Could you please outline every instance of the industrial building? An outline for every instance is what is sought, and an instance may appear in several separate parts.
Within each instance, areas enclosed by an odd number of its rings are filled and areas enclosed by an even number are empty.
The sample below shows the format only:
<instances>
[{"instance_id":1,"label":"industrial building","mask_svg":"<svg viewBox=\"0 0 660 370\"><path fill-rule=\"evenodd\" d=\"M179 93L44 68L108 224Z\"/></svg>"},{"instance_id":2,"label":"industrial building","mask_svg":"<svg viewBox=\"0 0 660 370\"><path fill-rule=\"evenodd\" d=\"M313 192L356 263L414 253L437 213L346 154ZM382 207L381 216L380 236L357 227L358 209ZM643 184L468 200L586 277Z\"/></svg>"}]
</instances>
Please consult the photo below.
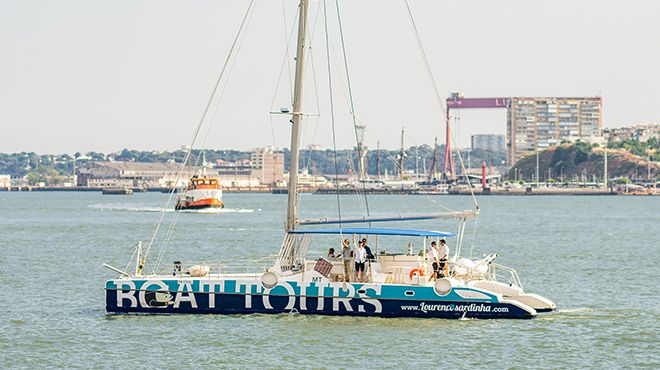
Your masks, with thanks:
<instances>
[{"instance_id":1,"label":"industrial building","mask_svg":"<svg viewBox=\"0 0 660 370\"><path fill-rule=\"evenodd\" d=\"M181 163L160 163L128 162L118 161L116 162L91 162L77 170L78 185L82 186L103 188L108 187L124 187L167 188L175 185L179 187L184 186L192 175L200 175L200 168L186 166L180 175ZM269 148L258 148L253 151L250 160L240 160L236 162L218 161L215 166L207 167L207 174L218 178L223 187L239 188L281 184L284 180L284 154Z\"/></svg>"},{"instance_id":2,"label":"industrial building","mask_svg":"<svg viewBox=\"0 0 660 370\"><path fill-rule=\"evenodd\" d=\"M86 166L77 169L77 186L97 187L101 188L108 187L170 187L174 185L183 186L191 176L199 172L191 168L186 168L180 176L177 175L181 168L181 164L173 163L156 163L128 162L119 161L115 162L90 162Z\"/></svg>"}]
</instances>

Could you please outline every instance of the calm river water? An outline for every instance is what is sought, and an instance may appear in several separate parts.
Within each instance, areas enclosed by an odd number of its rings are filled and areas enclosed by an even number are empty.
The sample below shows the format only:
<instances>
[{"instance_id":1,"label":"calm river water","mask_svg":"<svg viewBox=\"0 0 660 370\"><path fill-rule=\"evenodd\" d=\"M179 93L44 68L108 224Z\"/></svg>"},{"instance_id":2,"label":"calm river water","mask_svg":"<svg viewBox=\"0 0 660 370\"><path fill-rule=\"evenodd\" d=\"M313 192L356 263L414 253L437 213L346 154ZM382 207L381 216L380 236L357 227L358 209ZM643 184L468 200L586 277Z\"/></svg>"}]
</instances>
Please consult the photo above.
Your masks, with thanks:
<instances>
[{"instance_id":1,"label":"calm river water","mask_svg":"<svg viewBox=\"0 0 660 370\"><path fill-rule=\"evenodd\" d=\"M486 197L478 198L482 211L473 255L497 251L499 263L517 268L526 290L554 299L560 310L532 320L467 320L387 319L291 315L201 316L139 316L105 315L103 281L115 275L101 265L105 261L124 268L132 252L130 247L139 240L148 241L168 195L152 193L118 196L84 193L1 192L0 197L0 341L0 363L2 368L70 367L151 368L200 367L256 368L563 368L660 367L660 249L660 197L588 197L584 196ZM255 258L276 253L282 238L286 196L265 194L224 194L228 209L219 214L180 214L172 240L162 260L222 260L234 258ZM377 196L368 198L372 213L419 213L441 211L437 203L459 210L470 208L470 197ZM304 194L301 200L301 217L336 216L336 197ZM344 197L341 204L343 214L359 214L363 206L356 197ZM455 222L428 227L455 231ZM404 243L396 242L387 248L404 252ZM469 253L472 232L469 228L464 251ZM164 230L174 212L166 212Z\"/></svg>"}]
</instances>

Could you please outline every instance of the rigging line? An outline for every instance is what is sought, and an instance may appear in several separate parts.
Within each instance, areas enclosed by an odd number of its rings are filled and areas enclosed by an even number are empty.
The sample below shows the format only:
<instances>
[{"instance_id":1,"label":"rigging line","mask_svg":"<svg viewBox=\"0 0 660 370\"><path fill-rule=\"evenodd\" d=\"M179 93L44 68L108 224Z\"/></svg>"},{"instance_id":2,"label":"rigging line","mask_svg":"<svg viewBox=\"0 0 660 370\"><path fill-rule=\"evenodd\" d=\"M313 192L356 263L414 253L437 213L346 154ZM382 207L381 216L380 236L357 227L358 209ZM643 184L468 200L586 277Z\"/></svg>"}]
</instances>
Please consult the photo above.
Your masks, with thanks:
<instances>
[{"instance_id":1,"label":"rigging line","mask_svg":"<svg viewBox=\"0 0 660 370\"><path fill-rule=\"evenodd\" d=\"M227 90L232 71L236 64L237 57L243 44L247 34L247 30L254 14L255 5L250 12L246 23L245 24L245 30L241 33L236 47L236 51L233 53L234 58L230 59L229 68L227 72L227 77L224 81L224 86L220 89L220 93L216 101L215 108L210 121L206 120L208 127L205 138L203 139L202 148L204 147L212 126L213 122L218 111L223 97ZM174 216L173 216L168 230L163 239L163 245L156 261L156 269L157 269L161 261L163 255L169 244L179 217L179 212L175 212ZM197 168L204 151L200 149L192 168ZM191 146L191 151L193 150Z\"/></svg>"},{"instance_id":2,"label":"rigging line","mask_svg":"<svg viewBox=\"0 0 660 370\"><path fill-rule=\"evenodd\" d=\"M446 112L443 101L441 97L438 89L427 57L411 10L408 0L404 0L405 4L418 46L422 55L428 76L441 109L444 116ZM466 177L475 209L478 210L479 206L468 176ZM466 173L463 160L459 149L457 152L463 173ZM451 135L453 139L454 134L452 130ZM455 137L453 142L456 142ZM450 122L446 123L450 125Z\"/></svg>"},{"instance_id":3,"label":"rigging line","mask_svg":"<svg viewBox=\"0 0 660 370\"><path fill-rule=\"evenodd\" d=\"M435 94L438 101L444 117L445 113L446 115L444 105L438 89L433 76L432 71L421 40L410 6L408 0L404 0L407 11L419 49L423 59L426 69L428 75L433 88Z\"/></svg>"},{"instance_id":4,"label":"rigging line","mask_svg":"<svg viewBox=\"0 0 660 370\"><path fill-rule=\"evenodd\" d=\"M288 65L290 64L289 58L290 50L290 44L292 40L296 28L295 21L292 25L288 38L286 38L286 29L285 32L285 36L286 40L284 57L281 65L273 97L271 103L271 110L273 109L277 95L281 82L284 72L286 66L289 74L290 73ZM291 98L293 87L289 86L290 102L291 104L292 96ZM298 7L297 9L296 16L298 13ZM289 75L289 81L291 78ZM290 86L292 83L290 81Z\"/></svg>"},{"instance_id":5,"label":"rigging line","mask_svg":"<svg viewBox=\"0 0 660 370\"><path fill-rule=\"evenodd\" d=\"M255 0L251 0L247 8L241 24L220 72L209 97L204 110L190 142L189 149L187 152L175 179L175 185L179 182L181 176L190 157L192 149L215 96L227 66L252 8ZM165 208L162 209L158 224L156 226L147 248L145 252L144 259L146 261L151 248L162 223L165 213L172 199L174 192L174 186L168 197Z\"/></svg>"},{"instance_id":6,"label":"rigging line","mask_svg":"<svg viewBox=\"0 0 660 370\"><path fill-rule=\"evenodd\" d=\"M451 211L456 211L444 205L443 204L434 200L431 193L423 189L418 189L418 191L428 199L428 200L444 209ZM406 133L405 135L418 149L419 147L411 137ZM394 164L398 167L398 162L393 159L392 159Z\"/></svg>"},{"instance_id":7,"label":"rigging line","mask_svg":"<svg viewBox=\"0 0 660 370\"><path fill-rule=\"evenodd\" d=\"M337 16L340 37L345 71L347 83L350 102L351 114L352 119L353 123L356 142L356 146L359 142L359 138L357 126L357 122L355 114L354 100L353 98L347 59L343 30L338 0L335 0L335 4ZM363 183L364 199L366 210L367 215L371 215L370 214L368 199L366 192L366 185L364 181ZM363 173L365 169L361 169L362 165L359 161L358 170ZM358 150L358 158L360 155L362 151ZM371 223L368 224L371 226Z\"/></svg>"},{"instance_id":8,"label":"rigging line","mask_svg":"<svg viewBox=\"0 0 660 370\"><path fill-rule=\"evenodd\" d=\"M473 229L473 233L471 242L470 251L469 257L472 258L473 256L473 251L476 240L477 235L476 231L477 229L478 217L476 217L475 220Z\"/></svg>"},{"instance_id":9,"label":"rigging line","mask_svg":"<svg viewBox=\"0 0 660 370\"><path fill-rule=\"evenodd\" d=\"M421 194L429 201L434 204L440 208L444 209L451 212L457 211L451 208L450 208L439 202L434 199L433 198L430 193L422 189L420 189ZM390 152L386 150L382 152L384 152L386 157L388 158L399 171L401 171L398 161L389 153Z\"/></svg>"},{"instance_id":10,"label":"rigging line","mask_svg":"<svg viewBox=\"0 0 660 370\"><path fill-rule=\"evenodd\" d=\"M235 57L231 61L227 74L227 77L224 82L224 86L220 90L220 94L216 102L214 110L208 125L205 136L199 148L205 148L209 136L215 120L220 109L220 106L227 89L233 71L237 63L237 58L247 36L247 32L243 32L236 48ZM200 150L194 163L194 167L197 167L203 154L203 149ZM252 11L247 21L245 29L248 29L255 12Z\"/></svg>"},{"instance_id":11,"label":"rigging line","mask_svg":"<svg viewBox=\"0 0 660 370\"><path fill-rule=\"evenodd\" d=\"M137 252L137 244L134 245L130 247L135 249L134 250L128 262L124 271L128 272L129 270L129 268L133 260L133 259Z\"/></svg>"},{"instance_id":12,"label":"rigging line","mask_svg":"<svg viewBox=\"0 0 660 370\"><path fill-rule=\"evenodd\" d=\"M479 206L469 177L460 151L460 148L456 148L456 152L459 159L459 164L460 162L462 172L465 176L467 183L473 202L475 208L475 212L479 210ZM453 131L450 130L450 140L457 142ZM478 212L477 215L478 218Z\"/></svg>"},{"instance_id":13,"label":"rigging line","mask_svg":"<svg viewBox=\"0 0 660 370\"><path fill-rule=\"evenodd\" d=\"M274 110L275 103L283 75L285 67L287 67L287 72L289 76L289 103L292 104L292 98L293 84L291 77L289 56L290 44L296 27L295 22L293 24L287 38L287 32L288 28L286 22L285 4L282 0L283 10L284 25L285 47L285 51L278 77L271 102L270 111ZM273 121L273 115L269 113L272 144L275 146L275 131ZM296 16L298 13L300 7L296 7Z\"/></svg>"},{"instance_id":14,"label":"rigging line","mask_svg":"<svg viewBox=\"0 0 660 370\"><path fill-rule=\"evenodd\" d=\"M337 201L337 206L340 232L339 237L343 240L343 236L341 232L342 228L341 217L341 207L338 174L338 164L336 140L335 120L334 109L334 103L332 85L332 80L329 42L328 27L327 17L326 0L323 0L324 25L325 33L326 54L329 90L329 95L330 113L332 128L333 150L335 173L335 185Z\"/></svg>"},{"instance_id":15,"label":"rigging line","mask_svg":"<svg viewBox=\"0 0 660 370\"><path fill-rule=\"evenodd\" d=\"M317 107L317 112L320 112L319 100L318 87L316 73L315 69L315 65L313 61L313 54L310 48L310 63L313 77L315 98ZM315 117L315 123L314 130L312 136L311 143L314 144L317 134L320 121L320 114ZM312 150L308 150L308 155L307 162L304 168L308 169L311 161Z\"/></svg>"},{"instance_id":16,"label":"rigging line","mask_svg":"<svg viewBox=\"0 0 660 370\"><path fill-rule=\"evenodd\" d=\"M312 135L311 142L313 144L316 138L320 121L320 102L318 90L318 86L314 60L313 48L311 46L311 42L313 41L320 12L321 4L319 3L312 27L311 31L309 32L310 36L309 57L306 61L308 60L310 64L311 68L314 86L314 90L316 109L316 114L314 128ZM311 163L312 150L308 150L308 157L304 168L309 169L310 161Z\"/></svg>"},{"instance_id":17,"label":"rigging line","mask_svg":"<svg viewBox=\"0 0 660 370\"><path fill-rule=\"evenodd\" d=\"M291 67L289 57L289 48L294 28L295 30L295 20L292 25L292 29L286 43L285 56L285 60L282 62L285 62L287 67L287 72L289 81L289 85L290 103L293 104L293 99L292 95L293 89L293 84L294 84L291 71ZM282 0L282 10L284 26L285 37L286 39L286 30L288 29L286 21L286 7L285 2L286 1ZM300 7L296 7L296 12L293 19L297 19L298 12ZM278 83L279 86L279 80Z\"/></svg>"}]
</instances>

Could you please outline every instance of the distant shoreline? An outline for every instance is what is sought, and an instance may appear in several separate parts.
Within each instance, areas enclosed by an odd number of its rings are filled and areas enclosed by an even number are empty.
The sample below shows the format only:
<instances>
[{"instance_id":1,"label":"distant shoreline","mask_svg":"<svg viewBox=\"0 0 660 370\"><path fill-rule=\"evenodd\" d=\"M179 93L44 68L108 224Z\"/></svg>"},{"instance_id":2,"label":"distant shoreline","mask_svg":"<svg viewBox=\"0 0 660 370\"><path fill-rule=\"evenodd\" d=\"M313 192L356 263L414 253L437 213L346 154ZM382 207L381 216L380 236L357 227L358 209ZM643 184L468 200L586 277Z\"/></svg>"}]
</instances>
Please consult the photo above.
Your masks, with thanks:
<instances>
[{"instance_id":1,"label":"distant shoreline","mask_svg":"<svg viewBox=\"0 0 660 370\"><path fill-rule=\"evenodd\" d=\"M600 189L589 189L577 188L573 189L557 188L511 188L503 189L489 189L485 191L481 189L475 189L474 194L479 196L581 196L635 195L639 196L660 195L660 193L640 192L623 193L619 192ZM14 186L10 188L0 188L0 192L102 192L103 188L93 187L31 187L27 186L19 187ZM430 195L434 196L457 195L471 195L468 189L461 189L451 190L447 193L410 189L404 189L402 190L367 190L366 194L373 195ZM281 188L261 187L256 187L252 188L222 188L225 193L255 193L286 194L286 190ZM142 192L152 192L169 193L171 189L165 188L133 188L132 190L137 193ZM333 189L303 189L301 192L332 195L338 193ZM355 194L356 189L340 189L339 194Z\"/></svg>"}]
</instances>

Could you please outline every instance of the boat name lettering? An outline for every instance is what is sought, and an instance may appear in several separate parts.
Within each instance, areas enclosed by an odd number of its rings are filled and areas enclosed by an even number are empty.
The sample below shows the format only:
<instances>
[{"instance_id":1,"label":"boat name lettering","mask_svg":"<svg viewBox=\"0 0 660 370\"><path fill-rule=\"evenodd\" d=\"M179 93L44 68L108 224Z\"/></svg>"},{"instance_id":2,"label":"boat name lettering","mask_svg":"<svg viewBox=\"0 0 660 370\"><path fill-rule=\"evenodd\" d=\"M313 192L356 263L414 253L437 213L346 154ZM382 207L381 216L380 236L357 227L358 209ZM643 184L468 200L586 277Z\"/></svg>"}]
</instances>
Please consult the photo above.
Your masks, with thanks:
<instances>
[{"instance_id":1,"label":"boat name lettering","mask_svg":"<svg viewBox=\"0 0 660 370\"><path fill-rule=\"evenodd\" d=\"M291 310L295 308L304 311L308 310L308 297L316 298L316 307L311 308L320 311L325 310L326 299L332 299L332 311L367 312L366 307L371 307L371 311L375 313L382 313L382 303L369 295L379 296L381 292L381 286L377 285L354 286L353 284L337 285L332 285L327 282L306 282L292 283L284 281L279 282L275 287L268 289L263 288L261 284L255 281L194 280L176 280L172 281L152 280L137 282L140 286L136 288L136 282L129 280L115 280L117 307L166 308L170 306L176 309L180 307L182 303L187 303L193 308L198 308L196 293L208 295L208 308L215 309L217 304L216 300L217 294L244 294L244 308L253 308L253 295L261 295L261 305L268 310ZM285 306L273 307L273 296L288 297ZM421 310L429 309L425 303Z\"/></svg>"}]
</instances>

